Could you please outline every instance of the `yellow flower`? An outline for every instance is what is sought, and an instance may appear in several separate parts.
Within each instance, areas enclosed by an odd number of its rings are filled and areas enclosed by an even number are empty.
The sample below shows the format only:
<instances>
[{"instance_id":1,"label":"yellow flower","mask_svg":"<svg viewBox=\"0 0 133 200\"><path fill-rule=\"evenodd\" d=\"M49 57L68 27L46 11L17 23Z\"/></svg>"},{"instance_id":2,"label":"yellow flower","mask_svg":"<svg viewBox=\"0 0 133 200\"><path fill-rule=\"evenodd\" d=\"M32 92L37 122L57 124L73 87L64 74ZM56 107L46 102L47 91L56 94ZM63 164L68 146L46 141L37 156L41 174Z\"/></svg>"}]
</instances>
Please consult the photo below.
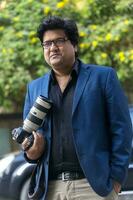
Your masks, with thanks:
<instances>
[{"instance_id":1,"label":"yellow flower","mask_svg":"<svg viewBox=\"0 0 133 200\"><path fill-rule=\"evenodd\" d=\"M118 53L119 57L123 56L124 55L124 51L123 53L122 51Z\"/></svg>"},{"instance_id":2,"label":"yellow flower","mask_svg":"<svg viewBox=\"0 0 133 200\"><path fill-rule=\"evenodd\" d=\"M30 31L29 33L29 37L32 37L36 35L36 32L34 31Z\"/></svg>"},{"instance_id":3,"label":"yellow flower","mask_svg":"<svg viewBox=\"0 0 133 200\"><path fill-rule=\"evenodd\" d=\"M14 50L10 48L8 51L11 55L12 54L14 53Z\"/></svg>"},{"instance_id":4,"label":"yellow flower","mask_svg":"<svg viewBox=\"0 0 133 200\"><path fill-rule=\"evenodd\" d=\"M89 27L93 30L96 30L97 28L97 26L96 25L92 25Z\"/></svg>"},{"instance_id":5,"label":"yellow flower","mask_svg":"<svg viewBox=\"0 0 133 200\"><path fill-rule=\"evenodd\" d=\"M129 52L132 54L133 54L133 50L132 48Z\"/></svg>"},{"instance_id":6,"label":"yellow flower","mask_svg":"<svg viewBox=\"0 0 133 200\"><path fill-rule=\"evenodd\" d=\"M133 60L133 54L128 58L131 60Z\"/></svg>"},{"instance_id":7,"label":"yellow flower","mask_svg":"<svg viewBox=\"0 0 133 200\"><path fill-rule=\"evenodd\" d=\"M14 22L18 22L19 21L19 17L14 17L13 20Z\"/></svg>"},{"instance_id":8,"label":"yellow flower","mask_svg":"<svg viewBox=\"0 0 133 200\"><path fill-rule=\"evenodd\" d=\"M133 50L132 48L129 52L130 56L129 57L130 60L133 60Z\"/></svg>"},{"instance_id":9,"label":"yellow flower","mask_svg":"<svg viewBox=\"0 0 133 200\"><path fill-rule=\"evenodd\" d=\"M63 1L61 1L57 3L56 6L59 10L60 9L64 8L64 7L66 3Z\"/></svg>"},{"instance_id":10,"label":"yellow flower","mask_svg":"<svg viewBox=\"0 0 133 200\"><path fill-rule=\"evenodd\" d=\"M85 43L80 43L80 45L79 45L81 49L84 49L85 45Z\"/></svg>"},{"instance_id":11,"label":"yellow flower","mask_svg":"<svg viewBox=\"0 0 133 200\"><path fill-rule=\"evenodd\" d=\"M120 36L116 36L114 39L115 41L119 41L120 40Z\"/></svg>"},{"instance_id":12,"label":"yellow flower","mask_svg":"<svg viewBox=\"0 0 133 200\"><path fill-rule=\"evenodd\" d=\"M18 38L22 38L23 36L23 32L20 31L16 33L16 35Z\"/></svg>"},{"instance_id":13,"label":"yellow flower","mask_svg":"<svg viewBox=\"0 0 133 200\"><path fill-rule=\"evenodd\" d=\"M120 52L119 51L118 56L121 62L125 61L125 56L124 52Z\"/></svg>"},{"instance_id":14,"label":"yellow flower","mask_svg":"<svg viewBox=\"0 0 133 200\"><path fill-rule=\"evenodd\" d=\"M80 43L79 47L82 49L85 49L89 47L89 43Z\"/></svg>"},{"instance_id":15,"label":"yellow flower","mask_svg":"<svg viewBox=\"0 0 133 200\"><path fill-rule=\"evenodd\" d=\"M109 33L105 36L106 41L110 41L112 37L112 35L113 34Z\"/></svg>"},{"instance_id":16,"label":"yellow flower","mask_svg":"<svg viewBox=\"0 0 133 200\"><path fill-rule=\"evenodd\" d=\"M99 42L103 41L103 38L101 37L97 37L97 39Z\"/></svg>"},{"instance_id":17,"label":"yellow flower","mask_svg":"<svg viewBox=\"0 0 133 200\"><path fill-rule=\"evenodd\" d=\"M69 0L64 0L64 2L65 4L69 2Z\"/></svg>"},{"instance_id":18,"label":"yellow flower","mask_svg":"<svg viewBox=\"0 0 133 200\"><path fill-rule=\"evenodd\" d=\"M128 25L129 24L129 20L126 19L124 22L124 24Z\"/></svg>"},{"instance_id":19,"label":"yellow flower","mask_svg":"<svg viewBox=\"0 0 133 200\"><path fill-rule=\"evenodd\" d=\"M48 6L47 5L44 9L44 14L48 15L51 10L52 9Z\"/></svg>"},{"instance_id":20,"label":"yellow flower","mask_svg":"<svg viewBox=\"0 0 133 200\"><path fill-rule=\"evenodd\" d=\"M108 55L106 54L108 53L101 53L101 57L104 59L106 59Z\"/></svg>"},{"instance_id":21,"label":"yellow flower","mask_svg":"<svg viewBox=\"0 0 133 200\"><path fill-rule=\"evenodd\" d=\"M94 41L93 40L92 45L94 48L97 47L98 43L98 41Z\"/></svg>"},{"instance_id":22,"label":"yellow flower","mask_svg":"<svg viewBox=\"0 0 133 200\"><path fill-rule=\"evenodd\" d=\"M4 26L0 26L0 31L3 31L4 30Z\"/></svg>"},{"instance_id":23,"label":"yellow flower","mask_svg":"<svg viewBox=\"0 0 133 200\"><path fill-rule=\"evenodd\" d=\"M80 37L85 37L86 35L86 33L82 31L79 33Z\"/></svg>"},{"instance_id":24,"label":"yellow flower","mask_svg":"<svg viewBox=\"0 0 133 200\"><path fill-rule=\"evenodd\" d=\"M34 37L29 41L33 44L37 43L38 39L35 37Z\"/></svg>"},{"instance_id":25,"label":"yellow flower","mask_svg":"<svg viewBox=\"0 0 133 200\"><path fill-rule=\"evenodd\" d=\"M4 48L3 47L2 52L3 54L7 54L7 50Z\"/></svg>"}]
</instances>

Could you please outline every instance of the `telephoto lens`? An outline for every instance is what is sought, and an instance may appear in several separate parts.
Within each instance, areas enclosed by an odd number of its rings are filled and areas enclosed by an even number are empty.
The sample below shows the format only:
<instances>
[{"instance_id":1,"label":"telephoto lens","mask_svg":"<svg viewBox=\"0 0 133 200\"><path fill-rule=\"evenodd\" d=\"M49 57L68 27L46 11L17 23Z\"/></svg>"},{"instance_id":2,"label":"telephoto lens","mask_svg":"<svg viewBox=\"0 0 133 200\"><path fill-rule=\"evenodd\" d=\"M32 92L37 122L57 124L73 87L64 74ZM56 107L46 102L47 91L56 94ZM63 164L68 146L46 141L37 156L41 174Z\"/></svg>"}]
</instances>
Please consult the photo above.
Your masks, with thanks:
<instances>
[{"instance_id":1,"label":"telephoto lens","mask_svg":"<svg viewBox=\"0 0 133 200\"><path fill-rule=\"evenodd\" d=\"M51 108L52 106L52 102L47 98L41 95L39 96L38 96L35 102L30 110L30 111L27 116L23 123L23 126L18 128L13 129L12 134L12 139L21 144L24 140L26 137L28 140L28 147L24 150L27 150L33 145L34 139L32 132L32 131L36 131L39 127L41 127L44 121L47 114Z\"/></svg>"}]
</instances>

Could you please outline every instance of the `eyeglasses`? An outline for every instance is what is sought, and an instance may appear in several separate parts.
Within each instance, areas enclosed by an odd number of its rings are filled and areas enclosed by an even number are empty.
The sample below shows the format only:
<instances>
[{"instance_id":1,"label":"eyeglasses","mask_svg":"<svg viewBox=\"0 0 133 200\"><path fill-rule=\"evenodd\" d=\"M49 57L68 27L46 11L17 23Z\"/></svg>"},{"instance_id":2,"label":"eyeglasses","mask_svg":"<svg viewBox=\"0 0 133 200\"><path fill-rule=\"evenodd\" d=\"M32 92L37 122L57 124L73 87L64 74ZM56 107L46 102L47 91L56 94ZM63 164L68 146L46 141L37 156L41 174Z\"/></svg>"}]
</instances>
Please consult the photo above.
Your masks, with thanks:
<instances>
[{"instance_id":1,"label":"eyeglasses","mask_svg":"<svg viewBox=\"0 0 133 200\"><path fill-rule=\"evenodd\" d=\"M52 45L53 44L56 46L60 47L63 46L66 41L68 41L68 39L66 38L58 38L58 39L46 41L42 43L43 48L45 49L49 49Z\"/></svg>"}]
</instances>

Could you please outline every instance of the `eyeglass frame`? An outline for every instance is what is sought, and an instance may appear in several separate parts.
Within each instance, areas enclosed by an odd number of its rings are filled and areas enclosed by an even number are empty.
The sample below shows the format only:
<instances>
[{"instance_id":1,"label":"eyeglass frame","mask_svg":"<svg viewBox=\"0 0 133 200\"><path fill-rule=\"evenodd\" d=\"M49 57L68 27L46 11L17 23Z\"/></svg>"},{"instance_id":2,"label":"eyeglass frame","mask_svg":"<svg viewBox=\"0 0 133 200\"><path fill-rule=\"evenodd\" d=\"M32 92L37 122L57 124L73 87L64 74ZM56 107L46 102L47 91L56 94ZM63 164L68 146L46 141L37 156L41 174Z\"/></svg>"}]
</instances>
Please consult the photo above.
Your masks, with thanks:
<instances>
[{"instance_id":1,"label":"eyeglass frame","mask_svg":"<svg viewBox=\"0 0 133 200\"><path fill-rule=\"evenodd\" d=\"M68 38L58 38L54 40L50 40L42 42L41 44L44 49L50 49L52 45L53 44L58 47L62 47L63 46L65 42L69 40ZM46 44L48 44L46 43L51 43L47 46L44 45ZM56 44L59 42L62 42L60 44Z\"/></svg>"}]
</instances>

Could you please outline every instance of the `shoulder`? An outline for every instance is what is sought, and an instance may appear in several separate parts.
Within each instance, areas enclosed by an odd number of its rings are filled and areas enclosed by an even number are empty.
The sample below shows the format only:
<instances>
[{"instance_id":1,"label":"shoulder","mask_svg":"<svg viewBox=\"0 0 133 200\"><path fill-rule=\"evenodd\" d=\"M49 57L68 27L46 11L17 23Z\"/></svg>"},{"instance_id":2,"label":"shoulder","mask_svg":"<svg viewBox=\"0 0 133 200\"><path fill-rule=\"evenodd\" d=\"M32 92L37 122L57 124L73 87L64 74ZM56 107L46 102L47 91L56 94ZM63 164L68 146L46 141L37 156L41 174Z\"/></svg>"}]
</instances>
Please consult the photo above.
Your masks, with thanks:
<instances>
[{"instance_id":1,"label":"shoulder","mask_svg":"<svg viewBox=\"0 0 133 200\"><path fill-rule=\"evenodd\" d=\"M115 72L114 68L109 66L105 66L92 64L86 64L80 61L80 66L86 69L87 70L91 70L93 72L100 74L112 72Z\"/></svg>"},{"instance_id":2,"label":"shoulder","mask_svg":"<svg viewBox=\"0 0 133 200\"><path fill-rule=\"evenodd\" d=\"M92 64L86 64L80 61L80 68L81 68L87 72L90 72L88 73L92 76L91 77L99 78L98 79L100 78L101 79L107 80L109 76L110 78L110 76L113 77L117 77L117 74L114 68L109 66L105 66Z\"/></svg>"},{"instance_id":3,"label":"shoulder","mask_svg":"<svg viewBox=\"0 0 133 200\"><path fill-rule=\"evenodd\" d=\"M49 72L44 75L38 78L33 80L30 82L29 83L30 86L39 85L48 80L50 75L50 72Z\"/></svg>"}]
</instances>

